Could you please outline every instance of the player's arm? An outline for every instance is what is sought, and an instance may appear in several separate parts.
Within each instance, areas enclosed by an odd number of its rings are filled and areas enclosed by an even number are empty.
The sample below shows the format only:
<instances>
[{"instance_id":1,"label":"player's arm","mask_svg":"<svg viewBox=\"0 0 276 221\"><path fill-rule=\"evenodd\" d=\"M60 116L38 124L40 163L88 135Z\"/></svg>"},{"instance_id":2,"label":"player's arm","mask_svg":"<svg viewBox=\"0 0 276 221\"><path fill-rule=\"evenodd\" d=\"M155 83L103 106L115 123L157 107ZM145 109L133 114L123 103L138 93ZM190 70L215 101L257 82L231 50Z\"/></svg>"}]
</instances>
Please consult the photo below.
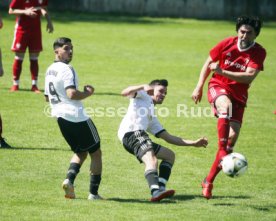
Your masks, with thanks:
<instances>
[{"instance_id":1,"label":"player's arm","mask_svg":"<svg viewBox=\"0 0 276 221\"><path fill-rule=\"evenodd\" d=\"M52 33L54 30L54 28L50 17L48 11L46 7L42 7L41 10L40 8L42 16L46 18L47 22L47 24L46 28L47 32Z\"/></svg>"},{"instance_id":2,"label":"player's arm","mask_svg":"<svg viewBox=\"0 0 276 221\"><path fill-rule=\"evenodd\" d=\"M73 100L82 100L90 96L94 93L94 88L90 85L86 85L85 87L84 85L84 90L83 92L78 90L74 87L69 87L66 89L66 93L68 97L69 98Z\"/></svg>"},{"instance_id":3,"label":"player's arm","mask_svg":"<svg viewBox=\"0 0 276 221\"><path fill-rule=\"evenodd\" d=\"M121 93L122 96L135 97L136 93L141 90L143 90L150 94L153 92L153 87L152 87L147 84L142 84L144 85L130 86L124 89Z\"/></svg>"},{"instance_id":4,"label":"player's arm","mask_svg":"<svg viewBox=\"0 0 276 221\"><path fill-rule=\"evenodd\" d=\"M210 63L212 62L212 58L209 56L205 62L201 70L199 78L197 85L192 94L192 98L196 104L201 101L202 96L203 92L203 87L205 83L205 82L209 75L211 71L209 67Z\"/></svg>"},{"instance_id":5,"label":"player's arm","mask_svg":"<svg viewBox=\"0 0 276 221\"><path fill-rule=\"evenodd\" d=\"M211 63L209 66L211 70L215 72L220 75L224 76L232 80L236 81L240 83L249 84L255 79L260 70L248 67L247 68L245 72L234 72L222 69L221 69L217 63Z\"/></svg>"},{"instance_id":6,"label":"player's arm","mask_svg":"<svg viewBox=\"0 0 276 221\"><path fill-rule=\"evenodd\" d=\"M37 15L37 9L34 7L29 7L31 8L21 9L17 9L9 8L9 14L18 15L25 15L31 17L36 17Z\"/></svg>"},{"instance_id":7,"label":"player's arm","mask_svg":"<svg viewBox=\"0 0 276 221\"><path fill-rule=\"evenodd\" d=\"M160 138L161 138L167 142L171 144L173 144L179 146L189 146L200 147L204 147L204 148L208 145L208 141L207 138L203 137L196 140L187 140L180 137L175 136L170 134L166 131L162 131L158 136Z\"/></svg>"}]
</instances>

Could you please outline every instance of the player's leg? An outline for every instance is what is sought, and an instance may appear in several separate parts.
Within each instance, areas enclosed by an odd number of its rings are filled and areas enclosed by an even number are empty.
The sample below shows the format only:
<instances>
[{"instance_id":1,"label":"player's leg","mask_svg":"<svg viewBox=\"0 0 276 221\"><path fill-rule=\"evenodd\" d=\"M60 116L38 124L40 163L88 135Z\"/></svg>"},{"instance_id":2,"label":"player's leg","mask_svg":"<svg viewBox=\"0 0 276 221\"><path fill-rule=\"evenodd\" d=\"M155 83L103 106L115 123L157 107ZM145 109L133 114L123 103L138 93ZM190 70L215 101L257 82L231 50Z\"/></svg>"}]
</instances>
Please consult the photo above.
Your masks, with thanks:
<instances>
[{"instance_id":1,"label":"player's leg","mask_svg":"<svg viewBox=\"0 0 276 221\"><path fill-rule=\"evenodd\" d=\"M32 39L33 40L29 41L29 46L28 44L29 50L30 68L31 75L32 81L32 86L31 91L35 92L36 93L40 93L40 91L37 86L38 76L39 71L39 67L38 60L39 54L42 50L42 39L41 30L36 30L29 35L29 37L30 35Z\"/></svg>"},{"instance_id":2,"label":"player's leg","mask_svg":"<svg viewBox=\"0 0 276 221\"><path fill-rule=\"evenodd\" d=\"M159 166L159 186L161 190L165 190L166 188L166 183L168 182L171 172L175 159L175 155L173 151L165 147L163 147L161 146L157 154L156 153L157 158L162 160Z\"/></svg>"},{"instance_id":3,"label":"player's leg","mask_svg":"<svg viewBox=\"0 0 276 221\"><path fill-rule=\"evenodd\" d=\"M153 202L159 201L165 198L173 196L175 192L174 190L165 190L165 188L161 189L160 190L159 183L159 179L157 169L158 164L158 160L154 152L154 150L150 149L141 157L141 160L144 162L145 166L145 176L147 180L151 191L152 196L153 197L149 200Z\"/></svg>"},{"instance_id":4,"label":"player's leg","mask_svg":"<svg viewBox=\"0 0 276 221\"><path fill-rule=\"evenodd\" d=\"M230 107L231 108L232 104L229 98L225 95L221 95L216 99L215 103L215 107L217 111L218 119L217 124L218 144L218 149L215 160L207 177L206 176L206 181L209 183L213 183L214 180L217 175L220 171L221 169L220 162L221 160L227 153L226 149L229 135L230 128L229 111Z\"/></svg>"},{"instance_id":5,"label":"player's leg","mask_svg":"<svg viewBox=\"0 0 276 221\"><path fill-rule=\"evenodd\" d=\"M67 198L74 199L75 197L74 187L74 183L75 179L79 172L82 164L85 160L88 154L88 152L82 152L80 153L75 153L71 159L69 167L67 172L66 179L63 181L62 186L65 192L65 198Z\"/></svg>"},{"instance_id":6,"label":"player's leg","mask_svg":"<svg viewBox=\"0 0 276 221\"><path fill-rule=\"evenodd\" d=\"M13 64L13 85L10 90L10 91L15 92L13 91L18 91L19 89L19 83L20 77L22 70L22 64L24 59L25 53L17 52L15 52L15 56Z\"/></svg>"},{"instance_id":7,"label":"player's leg","mask_svg":"<svg viewBox=\"0 0 276 221\"><path fill-rule=\"evenodd\" d=\"M39 52L35 53L31 53L29 54L30 64L30 69L32 81L32 85L31 90L32 91L36 93L40 93L40 91L37 86L38 76L39 71L39 67L38 62Z\"/></svg>"},{"instance_id":8,"label":"player's leg","mask_svg":"<svg viewBox=\"0 0 276 221\"><path fill-rule=\"evenodd\" d=\"M13 74L13 85L10 90L11 91L18 91L19 89L19 83L20 77L22 70L22 62L23 64L24 57L28 42L28 38L26 34L22 32L15 30L14 37L11 49L14 53L15 51L15 56L12 68Z\"/></svg>"},{"instance_id":9,"label":"player's leg","mask_svg":"<svg viewBox=\"0 0 276 221\"><path fill-rule=\"evenodd\" d=\"M3 129L2 124L2 119L0 114L0 148L11 148L11 147L5 140L2 136Z\"/></svg>"},{"instance_id":10,"label":"player's leg","mask_svg":"<svg viewBox=\"0 0 276 221\"><path fill-rule=\"evenodd\" d=\"M219 96L218 96L215 101L214 103L214 107L216 111L216 115L218 116L217 126L218 142L218 151L217 151L215 159L212 165L209 173L202 183L202 189L203 187L202 193L205 198L210 199L212 196L213 183L216 177L221 170L221 166L220 164L221 160L227 153L226 147L227 147L228 140L230 128L230 119L229 113L232 112L232 103L228 96L227 96L223 94Z\"/></svg>"},{"instance_id":11,"label":"player's leg","mask_svg":"<svg viewBox=\"0 0 276 221\"><path fill-rule=\"evenodd\" d=\"M230 129L228 141L227 146L227 152L228 154L233 152L234 147L236 142L238 139L240 131L241 125L239 122L234 121L230 121Z\"/></svg>"},{"instance_id":12,"label":"player's leg","mask_svg":"<svg viewBox=\"0 0 276 221\"><path fill-rule=\"evenodd\" d=\"M159 190L158 179L158 173L157 169L158 161L152 149L150 149L146 152L145 152L141 158L142 161L145 165L145 177L147 181L152 195L153 195L154 192Z\"/></svg>"},{"instance_id":13,"label":"player's leg","mask_svg":"<svg viewBox=\"0 0 276 221\"><path fill-rule=\"evenodd\" d=\"M90 153L91 160L90 169L90 193L88 197L89 200L93 200L102 199L102 198L98 193L99 187L101 182L102 168L102 153L100 148L95 151L96 152Z\"/></svg>"}]
</instances>

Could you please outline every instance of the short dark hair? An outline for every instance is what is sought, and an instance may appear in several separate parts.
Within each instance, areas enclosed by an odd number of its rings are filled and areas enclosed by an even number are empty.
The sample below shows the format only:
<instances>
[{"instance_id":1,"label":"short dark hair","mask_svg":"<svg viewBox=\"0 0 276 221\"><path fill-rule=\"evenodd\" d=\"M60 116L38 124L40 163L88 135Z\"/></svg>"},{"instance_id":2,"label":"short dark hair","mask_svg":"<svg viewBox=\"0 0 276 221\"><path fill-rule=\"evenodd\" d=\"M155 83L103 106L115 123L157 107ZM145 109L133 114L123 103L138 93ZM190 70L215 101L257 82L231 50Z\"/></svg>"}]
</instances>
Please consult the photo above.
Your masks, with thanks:
<instances>
[{"instance_id":1,"label":"short dark hair","mask_svg":"<svg viewBox=\"0 0 276 221\"><path fill-rule=\"evenodd\" d=\"M251 17L245 16L241 16L237 18L236 25L236 29L237 33L239 29L242 25L250 25L254 30L256 34L256 36L258 36L261 30L262 24L262 22L259 17Z\"/></svg>"},{"instance_id":2,"label":"short dark hair","mask_svg":"<svg viewBox=\"0 0 276 221\"><path fill-rule=\"evenodd\" d=\"M157 85L161 85L165 87L168 87L168 81L166 79L162 79L158 80L160 79L157 79L153 80L148 84L152 86Z\"/></svg>"},{"instance_id":3,"label":"short dark hair","mask_svg":"<svg viewBox=\"0 0 276 221\"><path fill-rule=\"evenodd\" d=\"M55 49L61 47L63 47L65 44L70 43L71 43L71 39L66 37L61 37L59 38L54 41L53 48Z\"/></svg>"}]
</instances>

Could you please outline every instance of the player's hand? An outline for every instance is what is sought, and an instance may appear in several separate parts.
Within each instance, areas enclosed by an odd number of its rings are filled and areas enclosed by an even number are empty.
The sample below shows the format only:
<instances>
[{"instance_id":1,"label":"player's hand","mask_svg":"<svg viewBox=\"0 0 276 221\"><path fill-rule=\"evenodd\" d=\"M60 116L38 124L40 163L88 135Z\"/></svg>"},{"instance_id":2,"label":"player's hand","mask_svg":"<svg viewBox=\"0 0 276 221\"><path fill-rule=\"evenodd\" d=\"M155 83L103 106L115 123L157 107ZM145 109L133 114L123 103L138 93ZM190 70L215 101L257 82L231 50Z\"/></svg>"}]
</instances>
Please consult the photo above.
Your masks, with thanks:
<instances>
[{"instance_id":1,"label":"player's hand","mask_svg":"<svg viewBox=\"0 0 276 221\"><path fill-rule=\"evenodd\" d=\"M210 62L209 68L210 70L219 74L222 72L222 71L218 63L216 62L212 62L211 64Z\"/></svg>"},{"instance_id":2,"label":"player's hand","mask_svg":"<svg viewBox=\"0 0 276 221\"><path fill-rule=\"evenodd\" d=\"M88 93L90 97L94 92L95 90L93 86L89 85L85 85L84 88L84 92Z\"/></svg>"},{"instance_id":3,"label":"player's hand","mask_svg":"<svg viewBox=\"0 0 276 221\"><path fill-rule=\"evenodd\" d=\"M198 147L202 147L206 148L208 144L208 139L205 137L201 137L203 138L199 138L199 139L195 141L195 145L193 146Z\"/></svg>"},{"instance_id":4,"label":"player's hand","mask_svg":"<svg viewBox=\"0 0 276 221\"><path fill-rule=\"evenodd\" d=\"M46 31L49 33L53 33L54 29L53 24L50 22L48 22L46 27Z\"/></svg>"},{"instance_id":5,"label":"player's hand","mask_svg":"<svg viewBox=\"0 0 276 221\"><path fill-rule=\"evenodd\" d=\"M194 99L195 104L199 103L200 102L202 98L202 94L203 92L201 88L195 88L193 92L191 97L192 99L193 101Z\"/></svg>"},{"instance_id":6,"label":"player's hand","mask_svg":"<svg viewBox=\"0 0 276 221\"><path fill-rule=\"evenodd\" d=\"M145 84L144 87L144 91L147 92L148 95L153 95L154 93L154 87L151 86L147 84Z\"/></svg>"},{"instance_id":7,"label":"player's hand","mask_svg":"<svg viewBox=\"0 0 276 221\"><path fill-rule=\"evenodd\" d=\"M33 18L37 16L37 9L34 7L29 8L25 9L25 15L29 16L29 17Z\"/></svg>"}]
</instances>

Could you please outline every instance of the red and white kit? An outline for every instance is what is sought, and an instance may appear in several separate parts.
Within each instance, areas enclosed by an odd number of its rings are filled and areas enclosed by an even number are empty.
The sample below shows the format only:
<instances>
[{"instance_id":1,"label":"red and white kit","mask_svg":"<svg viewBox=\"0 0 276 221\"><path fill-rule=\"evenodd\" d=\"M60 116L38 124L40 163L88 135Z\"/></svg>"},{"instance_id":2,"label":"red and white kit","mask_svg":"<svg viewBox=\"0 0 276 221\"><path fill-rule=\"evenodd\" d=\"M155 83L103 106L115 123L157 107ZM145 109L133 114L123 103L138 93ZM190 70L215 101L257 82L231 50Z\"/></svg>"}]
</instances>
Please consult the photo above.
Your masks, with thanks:
<instances>
[{"instance_id":1,"label":"red and white kit","mask_svg":"<svg viewBox=\"0 0 276 221\"><path fill-rule=\"evenodd\" d=\"M34 53L42 51L42 46L41 25L41 21L40 23L41 15L41 11L39 10L37 11L37 15L36 17L32 17L24 15L20 15L16 17L16 23L14 37L11 50L15 52L25 52L28 47L30 52ZM48 3L48 0L12 0L10 4L10 8L15 9L25 9L33 7L38 9L43 7L47 7Z\"/></svg>"},{"instance_id":2,"label":"red and white kit","mask_svg":"<svg viewBox=\"0 0 276 221\"><path fill-rule=\"evenodd\" d=\"M263 63L266 56L266 52L264 48L260 45L258 43L254 43L251 47L243 50L238 47L238 37L231 37L225 39L216 45L210 52L210 56L214 62L218 61L220 68L226 70L234 72L245 72L248 66L255 69L263 70ZM241 83L235 81L221 75L214 73L212 77L209 82L208 91L208 99L211 104L213 104L216 98L221 95L228 95L234 105L232 115L232 120L235 120L241 123L244 110L247 101L249 84Z\"/></svg>"}]
</instances>

